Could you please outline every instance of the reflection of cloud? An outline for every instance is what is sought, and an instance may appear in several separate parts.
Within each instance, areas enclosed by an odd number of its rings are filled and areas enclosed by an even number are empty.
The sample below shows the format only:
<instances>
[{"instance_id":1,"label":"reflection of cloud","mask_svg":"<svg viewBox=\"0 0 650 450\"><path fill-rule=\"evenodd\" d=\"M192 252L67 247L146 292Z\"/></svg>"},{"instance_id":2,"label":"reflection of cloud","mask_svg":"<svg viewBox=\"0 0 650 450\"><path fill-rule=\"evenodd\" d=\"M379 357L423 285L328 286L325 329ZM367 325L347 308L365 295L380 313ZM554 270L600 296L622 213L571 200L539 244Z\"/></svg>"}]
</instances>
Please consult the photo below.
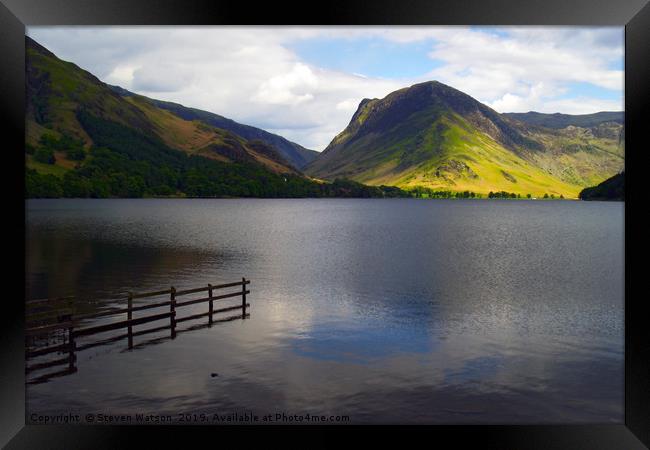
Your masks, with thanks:
<instances>
[{"instance_id":1,"label":"reflection of cloud","mask_svg":"<svg viewBox=\"0 0 650 450\"><path fill-rule=\"evenodd\" d=\"M371 361L386 358L390 355L416 353L423 354L433 352L437 341L427 339L426 331L419 327L404 328L400 327L386 327L385 322L389 319L385 317L377 323L376 319L369 323L357 323L355 327L341 327L334 323L323 324L315 321L309 329L298 339L291 340L290 344L296 354L304 357L350 363L367 364Z\"/></svg>"}]
</instances>

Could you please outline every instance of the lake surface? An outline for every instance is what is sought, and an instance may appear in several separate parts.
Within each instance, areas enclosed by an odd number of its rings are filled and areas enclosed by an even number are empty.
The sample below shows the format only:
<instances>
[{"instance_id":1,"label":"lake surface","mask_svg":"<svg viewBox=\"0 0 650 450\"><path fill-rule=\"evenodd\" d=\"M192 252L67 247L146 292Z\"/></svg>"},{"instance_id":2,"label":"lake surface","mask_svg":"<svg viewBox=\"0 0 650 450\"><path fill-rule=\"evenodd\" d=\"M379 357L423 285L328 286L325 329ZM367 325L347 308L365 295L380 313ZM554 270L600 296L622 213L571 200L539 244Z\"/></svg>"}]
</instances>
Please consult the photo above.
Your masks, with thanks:
<instances>
[{"instance_id":1,"label":"lake surface","mask_svg":"<svg viewBox=\"0 0 650 450\"><path fill-rule=\"evenodd\" d=\"M126 341L78 352L77 373L27 387L28 422L30 414L170 414L176 422L181 414L226 414L347 415L350 423L623 423L624 293L624 203L555 201L371 199L170 199L92 200L28 200L27 204L27 282L28 299L75 294L84 299L104 299L125 291L145 292L174 287L181 289L250 279L250 319L222 323L147 344L148 337L134 338L139 347L126 351ZM111 303L99 301L87 307L99 310Z\"/></svg>"}]
</instances>

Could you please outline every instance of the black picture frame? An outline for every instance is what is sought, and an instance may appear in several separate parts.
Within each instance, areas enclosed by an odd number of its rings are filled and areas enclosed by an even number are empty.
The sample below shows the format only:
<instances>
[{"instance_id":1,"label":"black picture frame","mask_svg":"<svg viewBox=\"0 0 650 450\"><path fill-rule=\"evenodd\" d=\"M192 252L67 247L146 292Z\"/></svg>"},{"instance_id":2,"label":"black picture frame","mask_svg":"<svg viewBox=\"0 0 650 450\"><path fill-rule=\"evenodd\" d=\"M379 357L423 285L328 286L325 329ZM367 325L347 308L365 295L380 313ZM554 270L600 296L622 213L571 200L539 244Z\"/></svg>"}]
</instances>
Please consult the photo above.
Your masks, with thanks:
<instances>
[{"instance_id":1,"label":"black picture frame","mask_svg":"<svg viewBox=\"0 0 650 450\"><path fill-rule=\"evenodd\" d=\"M0 116L6 161L10 168L4 171L4 223L7 237L24 236L25 219L24 186L23 158L24 128L24 43L25 25L284 25L289 24L312 25L608 25L625 26L625 123L626 131L625 282L625 424L510 426L418 426L399 429L434 443L444 440L460 446L508 449L642 449L650 445L650 352L646 321L645 295L633 293L632 278L638 284L644 267L632 266L632 252L638 252L643 240L643 220L633 220L631 214L642 206L638 189L643 171L643 118L648 116L650 96L650 5L647 0L526 0L496 0L482 1L454 0L354 1L323 3L280 4L276 2L252 3L233 0L163 0L0 0ZM15 294L4 297L1 332L2 371L0 375L0 443L8 448L122 448L142 434L161 442L182 439L185 448L197 437L216 444L225 429L220 427L216 435L213 427L61 426L25 425L24 330L24 285L13 280L24 279L24 248L18 245L6 261L10 262L5 285L16 284ZM306 432L317 433L327 439L336 427L300 427L291 429L307 440ZM382 438L393 427L362 427L364 434ZM236 438L248 439L250 427L237 427L226 430ZM265 427L263 434L274 434L286 427ZM303 441L308 448L311 441Z\"/></svg>"}]
</instances>

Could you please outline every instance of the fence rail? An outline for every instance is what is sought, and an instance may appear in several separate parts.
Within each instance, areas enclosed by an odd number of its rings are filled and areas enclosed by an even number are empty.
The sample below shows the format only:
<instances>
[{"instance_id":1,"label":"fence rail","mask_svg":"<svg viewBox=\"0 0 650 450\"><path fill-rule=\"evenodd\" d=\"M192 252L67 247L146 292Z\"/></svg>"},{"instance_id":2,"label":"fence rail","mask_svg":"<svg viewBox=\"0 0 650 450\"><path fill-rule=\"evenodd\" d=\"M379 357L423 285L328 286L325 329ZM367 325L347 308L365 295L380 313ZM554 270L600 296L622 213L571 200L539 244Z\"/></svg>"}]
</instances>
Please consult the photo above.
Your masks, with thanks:
<instances>
[{"instance_id":1,"label":"fence rail","mask_svg":"<svg viewBox=\"0 0 650 450\"><path fill-rule=\"evenodd\" d=\"M176 338L178 323L204 318L208 318L207 325L228 320L248 317L247 309L250 305L247 301L249 280L243 277L241 281L182 290L177 291L173 286L169 289L143 293L130 293L126 296L114 299L118 301L127 301L127 308L115 308L95 313L75 314L75 297L30 300L26 302L26 320L28 327L25 331L28 338L34 338L62 330L68 342L55 345L30 347L26 345L26 374L46 368L68 364L68 369L40 376L28 381L29 384L44 381L52 377L76 372L75 364L77 351L124 339L128 339L128 348L132 350L134 337L161 331L170 330L170 339ZM127 333L78 346L75 339L125 328ZM176 309L207 302L209 311L178 318ZM126 320L85 327L80 326L87 320L107 317L125 314ZM65 357L40 363L28 364L31 359L52 353L68 353ZM168 294L170 300L135 306L132 300L154 297ZM215 309L214 302L241 296L240 304ZM169 319L169 323L163 326L134 331L134 326ZM132 313L146 310L166 307L170 308L165 312L134 318ZM177 297L208 291L208 296L177 302ZM215 319L215 315L241 309L241 314L233 317ZM241 286L241 290L215 296L213 291Z\"/></svg>"}]
</instances>

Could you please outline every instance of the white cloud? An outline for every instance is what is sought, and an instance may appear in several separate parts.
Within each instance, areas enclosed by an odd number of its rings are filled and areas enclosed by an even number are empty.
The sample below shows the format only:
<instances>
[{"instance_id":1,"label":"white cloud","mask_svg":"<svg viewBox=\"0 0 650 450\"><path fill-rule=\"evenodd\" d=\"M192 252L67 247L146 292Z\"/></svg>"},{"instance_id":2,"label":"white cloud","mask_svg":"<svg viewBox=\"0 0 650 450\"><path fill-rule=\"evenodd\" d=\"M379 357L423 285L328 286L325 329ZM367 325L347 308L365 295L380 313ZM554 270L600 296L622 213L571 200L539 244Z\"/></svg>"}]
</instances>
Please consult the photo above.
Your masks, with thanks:
<instances>
[{"instance_id":1,"label":"white cloud","mask_svg":"<svg viewBox=\"0 0 650 450\"><path fill-rule=\"evenodd\" d=\"M345 100L344 100L336 104L336 109L340 111L348 111L353 112L355 111L357 107L359 102L356 101L356 99L350 98Z\"/></svg>"},{"instance_id":2,"label":"white cloud","mask_svg":"<svg viewBox=\"0 0 650 450\"><path fill-rule=\"evenodd\" d=\"M318 88L318 78L310 68L304 64L295 64L289 72L274 76L265 81L260 85L257 93L253 96L253 100L260 103L275 104L283 104L296 105L314 99L314 95L310 92Z\"/></svg>"},{"instance_id":3,"label":"white cloud","mask_svg":"<svg viewBox=\"0 0 650 450\"><path fill-rule=\"evenodd\" d=\"M77 64L105 81L148 96L214 112L243 123L264 128L310 148L321 150L347 125L362 98L380 98L397 89L425 80L435 79L464 91L501 112L535 110L547 112L593 112L604 109L622 109L622 102L592 98L558 98L567 91L567 83L587 81L603 88L622 92L622 72L611 68L611 64L622 59L622 29L560 28L499 28L506 36L498 35L487 29L471 29L464 27L135 27L29 27L28 34L63 59ZM416 43L430 45L429 57L443 64L427 73L409 79L393 79L332 70L302 61L290 48L290 44L310 38L329 39L378 39L401 45Z\"/></svg>"},{"instance_id":4,"label":"white cloud","mask_svg":"<svg viewBox=\"0 0 650 450\"><path fill-rule=\"evenodd\" d=\"M611 68L610 64L620 62L623 55L622 42L622 30L605 29L598 32L591 29L570 29L534 28L508 29L509 36L505 37L485 32L458 30L440 34L430 54L431 58L444 62L443 66L430 72L429 76L451 85L479 99L501 112L537 110L548 110L551 105L559 105L572 103L553 101L553 98L566 92L568 83L590 83L595 86L623 93L623 74L621 70ZM584 105L608 104L618 110L623 109L622 96L620 102L602 102L592 101Z\"/></svg>"},{"instance_id":5,"label":"white cloud","mask_svg":"<svg viewBox=\"0 0 650 450\"><path fill-rule=\"evenodd\" d=\"M137 67L118 65L106 77L104 81L110 84L122 86L128 85L131 86L133 82L134 76L134 72L140 68Z\"/></svg>"}]
</instances>

